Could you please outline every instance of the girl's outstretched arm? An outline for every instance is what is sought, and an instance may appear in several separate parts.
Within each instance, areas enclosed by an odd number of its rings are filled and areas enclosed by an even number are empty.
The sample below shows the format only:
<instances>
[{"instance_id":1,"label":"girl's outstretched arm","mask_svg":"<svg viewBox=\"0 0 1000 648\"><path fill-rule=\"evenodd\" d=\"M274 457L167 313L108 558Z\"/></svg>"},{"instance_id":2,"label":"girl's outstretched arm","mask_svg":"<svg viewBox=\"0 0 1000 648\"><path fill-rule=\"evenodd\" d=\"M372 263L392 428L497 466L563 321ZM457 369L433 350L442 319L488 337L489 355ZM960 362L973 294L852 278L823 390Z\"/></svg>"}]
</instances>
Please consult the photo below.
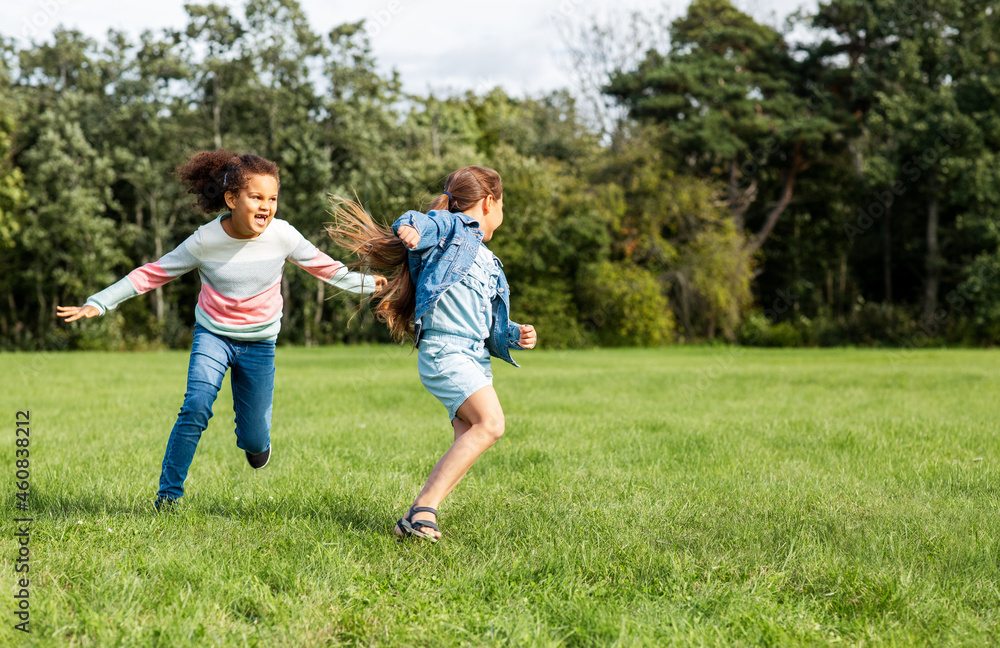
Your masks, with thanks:
<instances>
[{"instance_id":1,"label":"girl's outstretched arm","mask_svg":"<svg viewBox=\"0 0 1000 648\"><path fill-rule=\"evenodd\" d=\"M67 307L57 306L57 316L62 318L67 322L72 322L82 318L91 318L101 315L100 310L94 306L88 304L82 307Z\"/></svg>"}]
</instances>

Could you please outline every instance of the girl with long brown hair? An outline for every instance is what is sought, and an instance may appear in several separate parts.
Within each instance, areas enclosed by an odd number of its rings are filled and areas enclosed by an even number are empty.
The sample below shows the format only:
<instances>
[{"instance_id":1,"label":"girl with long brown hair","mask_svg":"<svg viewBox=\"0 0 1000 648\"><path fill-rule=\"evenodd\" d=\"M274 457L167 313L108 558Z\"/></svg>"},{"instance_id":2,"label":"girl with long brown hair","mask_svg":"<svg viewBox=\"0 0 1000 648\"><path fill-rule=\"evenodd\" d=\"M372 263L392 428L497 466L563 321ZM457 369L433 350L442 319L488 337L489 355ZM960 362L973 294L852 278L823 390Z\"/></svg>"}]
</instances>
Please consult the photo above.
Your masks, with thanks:
<instances>
[{"instance_id":1,"label":"girl with long brown hair","mask_svg":"<svg viewBox=\"0 0 1000 648\"><path fill-rule=\"evenodd\" d=\"M375 223L359 204L345 200L336 200L335 222L328 230L336 243L360 256L360 263L390 277L376 308L376 316L387 325L398 340L411 335L418 350L418 372L424 387L446 407L454 432L454 442L432 470L424 486L405 515L398 521L394 533L436 541L441 535L437 522L437 509L480 455L503 435L505 424L503 411L492 383L491 354L517 366L508 350L534 348L537 339L534 328L509 321L509 288L500 261L484 245L503 222L503 196L501 178L495 170L471 165L453 172L445 181L444 192L433 201L427 213L410 210L393 223L391 231Z\"/></svg>"}]
</instances>

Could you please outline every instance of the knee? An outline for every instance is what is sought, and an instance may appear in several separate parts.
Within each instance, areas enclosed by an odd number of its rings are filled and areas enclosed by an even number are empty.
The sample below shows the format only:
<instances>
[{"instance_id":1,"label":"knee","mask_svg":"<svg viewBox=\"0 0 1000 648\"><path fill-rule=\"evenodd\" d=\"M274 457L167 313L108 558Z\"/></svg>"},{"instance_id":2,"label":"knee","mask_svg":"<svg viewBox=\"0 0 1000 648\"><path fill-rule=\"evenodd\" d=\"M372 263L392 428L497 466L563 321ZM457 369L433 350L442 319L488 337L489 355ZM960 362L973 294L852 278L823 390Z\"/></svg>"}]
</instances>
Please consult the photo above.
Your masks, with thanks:
<instances>
[{"instance_id":1,"label":"knee","mask_svg":"<svg viewBox=\"0 0 1000 648\"><path fill-rule=\"evenodd\" d=\"M236 435L241 448L253 454L257 454L266 450L270 445L270 421L269 417L255 420L241 420L237 417Z\"/></svg>"},{"instance_id":2,"label":"knee","mask_svg":"<svg viewBox=\"0 0 1000 648\"><path fill-rule=\"evenodd\" d=\"M252 454L258 454L267 450L270 445L270 439L257 439L255 440L251 440L244 443L244 450Z\"/></svg>"},{"instance_id":3,"label":"knee","mask_svg":"<svg viewBox=\"0 0 1000 648\"><path fill-rule=\"evenodd\" d=\"M483 432L490 442L494 443L502 437L505 429L505 419L501 412L496 414L492 414L484 418L481 423Z\"/></svg>"},{"instance_id":4,"label":"knee","mask_svg":"<svg viewBox=\"0 0 1000 648\"><path fill-rule=\"evenodd\" d=\"M214 394L207 391L189 390L185 395L181 408L178 415L180 417L191 421L204 427L213 416Z\"/></svg>"}]
</instances>

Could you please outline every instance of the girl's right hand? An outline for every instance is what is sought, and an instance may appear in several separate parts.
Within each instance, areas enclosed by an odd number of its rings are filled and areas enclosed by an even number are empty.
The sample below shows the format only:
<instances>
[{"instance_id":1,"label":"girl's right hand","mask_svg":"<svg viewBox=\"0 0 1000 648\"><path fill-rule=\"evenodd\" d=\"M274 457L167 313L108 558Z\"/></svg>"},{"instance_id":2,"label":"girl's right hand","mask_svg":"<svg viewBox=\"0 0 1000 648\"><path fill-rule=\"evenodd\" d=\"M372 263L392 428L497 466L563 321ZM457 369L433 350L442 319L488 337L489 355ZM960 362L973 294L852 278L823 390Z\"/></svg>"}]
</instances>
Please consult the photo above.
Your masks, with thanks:
<instances>
[{"instance_id":1,"label":"girl's right hand","mask_svg":"<svg viewBox=\"0 0 1000 648\"><path fill-rule=\"evenodd\" d=\"M100 315L100 310L91 305L86 305L82 307L65 307L57 306L57 316L65 319L66 322L71 322L83 318L92 318Z\"/></svg>"},{"instance_id":2,"label":"girl's right hand","mask_svg":"<svg viewBox=\"0 0 1000 648\"><path fill-rule=\"evenodd\" d=\"M403 225L398 228L397 237L410 249L415 249L418 245L420 241L420 234L414 227L407 225Z\"/></svg>"}]
</instances>

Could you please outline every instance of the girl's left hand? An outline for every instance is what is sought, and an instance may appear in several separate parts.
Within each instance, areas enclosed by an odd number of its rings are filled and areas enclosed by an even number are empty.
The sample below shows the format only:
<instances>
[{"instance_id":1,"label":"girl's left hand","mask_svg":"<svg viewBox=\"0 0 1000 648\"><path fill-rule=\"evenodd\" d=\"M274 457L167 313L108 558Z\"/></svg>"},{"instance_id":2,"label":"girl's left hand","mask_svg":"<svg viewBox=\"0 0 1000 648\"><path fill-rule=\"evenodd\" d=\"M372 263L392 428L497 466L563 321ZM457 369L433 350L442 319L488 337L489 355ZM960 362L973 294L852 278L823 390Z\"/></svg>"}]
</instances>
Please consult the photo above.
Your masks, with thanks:
<instances>
[{"instance_id":1,"label":"girl's left hand","mask_svg":"<svg viewBox=\"0 0 1000 648\"><path fill-rule=\"evenodd\" d=\"M529 325L522 325L519 330L520 330L519 346L523 349L532 349L536 345L537 339L537 335L533 326Z\"/></svg>"},{"instance_id":2,"label":"girl's left hand","mask_svg":"<svg viewBox=\"0 0 1000 648\"><path fill-rule=\"evenodd\" d=\"M82 318L92 318L100 315L100 311L95 307L91 305L85 305L82 307L69 307L57 306L57 316L64 319L67 323L75 321Z\"/></svg>"},{"instance_id":3,"label":"girl's left hand","mask_svg":"<svg viewBox=\"0 0 1000 648\"><path fill-rule=\"evenodd\" d=\"M378 292L385 288L388 283L387 277L380 275L376 274L372 276L376 282L376 292Z\"/></svg>"}]
</instances>

